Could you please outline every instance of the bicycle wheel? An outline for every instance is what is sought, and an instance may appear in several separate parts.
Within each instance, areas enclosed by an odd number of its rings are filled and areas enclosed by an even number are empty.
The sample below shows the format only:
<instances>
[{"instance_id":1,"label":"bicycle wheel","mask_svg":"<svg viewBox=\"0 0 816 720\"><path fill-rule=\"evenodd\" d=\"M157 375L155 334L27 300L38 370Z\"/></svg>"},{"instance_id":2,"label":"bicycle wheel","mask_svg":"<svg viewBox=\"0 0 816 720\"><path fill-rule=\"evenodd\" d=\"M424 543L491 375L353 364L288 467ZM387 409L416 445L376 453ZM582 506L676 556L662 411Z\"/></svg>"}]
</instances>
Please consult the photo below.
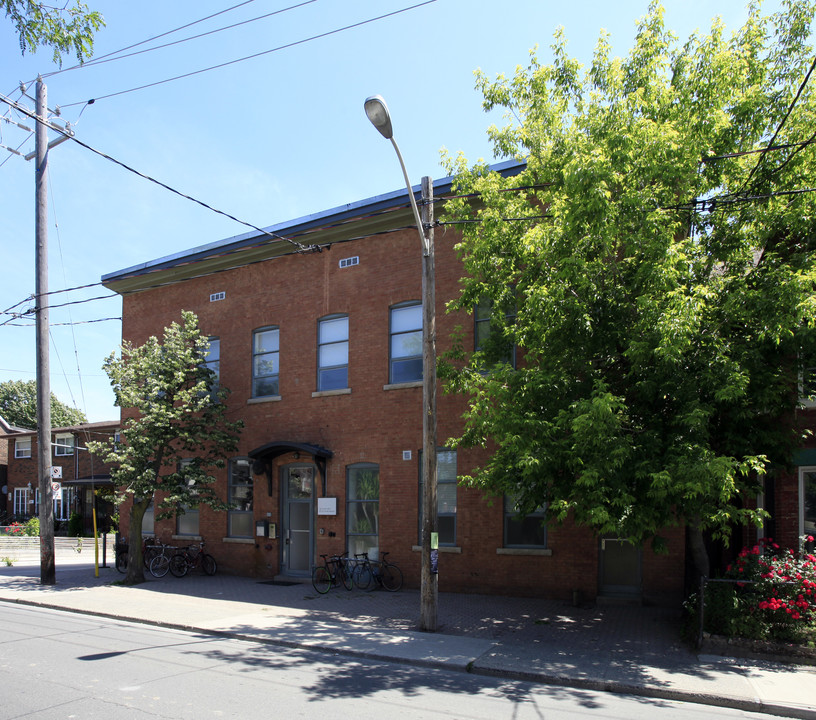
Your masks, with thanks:
<instances>
[{"instance_id":1,"label":"bicycle wheel","mask_svg":"<svg viewBox=\"0 0 816 720\"><path fill-rule=\"evenodd\" d=\"M115 566L117 570L121 573L126 573L127 569L127 563L128 551L121 550L116 553L115 560Z\"/></svg>"},{"instance_id":2,"label":"bicycle wheel","mask_svg":"<svg viewBox=\"0 0 816 720\"><path fill-rule=\"evenodd\" d=\"M169 568L171 573L176 577L182 577L188 573L188 567L187 560L183 554L175 554L170 559Z\"/></svg>"},{"instance_id":3,"label":"bicycle wheel","mask_svg":"<svg viewBox=\"0 0 816 720\"><path fill-rule=\"evenodd\" d=\"M319 566L314 569L312 576L312 582L313 586L317 592L324 594L328 592L332 585L332 579L330 574L326 567L322 566Z\"/></svg>"},{"instance_id":4,"label":"bicycle wheel","mask_svg":"<svg viewBox=\"0 0 816 720\"><path fill-rule=\"evenodd\" d=\"M397 591L402 587L403 579L402 572L396 565L388 564L384 564L381 569L381 581L384 588L389 591L393 592Z\"/></svg>"},{"instance_id":5,"label":"bicycle wheel","mask_svg":"<svg viewBox=\"0 0 816 720\"><path fill-rule=\"evenodd\" d=\"M143 551L143 563L145 568L149 569L152 562L155 557L159 556L160 552L158 548L150 546L151 547L145 547Z\"/></svg>"},{"instance_id":6,"label":"bicycle wheel","mask_svg":"<svg viewBox=\"0 0 816 720\"><path fill-rule=\"evenodd\" d=\"M202 568L205 574L212 576L217 572L217 564L215 560L212 556L208 554L204 554L202 558Z\"/></svg>"},{"instance_id":7,"label":"bicycle wheel","mask_svg":"<svg viewBox=\"0 0 816 720\"><path fill-rule=\"evenodd\" d=\"M348 591L352 590L353 584L353 580L350 568L347 563L341 563L338 568L338 572L343 585Z\"/></svg>"},{"instance_id":8,"label":"bicycle wheel","mask_svg":"<svg viewBox=\"0 0 816 720\"><path fill-rule=\"evenodd\" d=\"M167 555L161 554L163 555L156 555L151 561L149 568L150 574L157 578L160 578L165 576L170 568L170 559Z\"/></svg>"},{"instance_id":9,"label":"bicycle wheel","mask_svg":"<svg viewBox=\"0 0 816 720\"><path fill-rule=\"evenodd\" d=\"M372 581L372 574L369 566L363 564L356 567L353 574L353 579L354 583L359 589L364 590L368 589Z\"/></svg>"}]
</instances>

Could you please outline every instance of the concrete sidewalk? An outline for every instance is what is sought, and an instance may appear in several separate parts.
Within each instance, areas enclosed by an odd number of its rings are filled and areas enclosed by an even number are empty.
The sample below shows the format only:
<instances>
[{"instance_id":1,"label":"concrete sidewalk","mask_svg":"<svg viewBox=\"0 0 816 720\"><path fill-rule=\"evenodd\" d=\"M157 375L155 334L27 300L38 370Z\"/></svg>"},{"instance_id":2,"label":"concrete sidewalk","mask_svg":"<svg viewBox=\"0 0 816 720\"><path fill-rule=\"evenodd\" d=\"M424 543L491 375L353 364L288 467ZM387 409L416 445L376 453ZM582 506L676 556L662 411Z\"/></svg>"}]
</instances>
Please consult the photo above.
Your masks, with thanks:
<instances>
[{"instance_id":1,"label":"concrete sidewalk","mask_svg":"<svg viewBox=\"0 0 816 720\"><path fill-rule=\"evenodd\" d=\"M225 575L153 578L134 588L113 584L123 577L111 567L94 572L93 555L57 557L57 585L40 586L38 565L31 559L0 568L0 600L37 605L269 643L550 684L723 706L787 717L816 719L816 667L737 659L695 653L680 641L680 613L660 608L627 606L579 607L542 599L450 594L439 595L439 633L418 633L419 594L416 590L360 592L334 588L326 595L318 595L309 584L284 585Z\"/></svg>"}]
</instances>

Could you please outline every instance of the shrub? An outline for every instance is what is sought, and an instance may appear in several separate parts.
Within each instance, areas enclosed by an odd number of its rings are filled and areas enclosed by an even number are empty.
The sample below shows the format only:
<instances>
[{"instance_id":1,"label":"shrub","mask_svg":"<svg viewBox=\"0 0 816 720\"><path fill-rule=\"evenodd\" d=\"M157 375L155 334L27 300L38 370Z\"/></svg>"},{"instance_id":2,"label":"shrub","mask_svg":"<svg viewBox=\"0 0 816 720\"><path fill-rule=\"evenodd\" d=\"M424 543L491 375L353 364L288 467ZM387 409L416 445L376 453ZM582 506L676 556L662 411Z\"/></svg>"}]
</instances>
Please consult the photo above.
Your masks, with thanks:
<instances>
[{"instance_id":1,"label":"shrub","mask_svg":"<svg viewBox=\"0 0 816 720\"><path fill-rule=\"evenodd\" d=\"M83 517L79 513L73 512L69 518L67 535L73 537L79 537L84 535Z\"/></svg>"},{"instance_id":2,"label":"shrub","mask_svg":"<svg viewBox=\"0 0 816 720\"><path fill-rule=\"evenodd\" d=\"M757 545L742 550L734 563L727 568L724 578L733 582L709 582L705 594L705 631L730 637L800 643L807 643L816 639L816 556L804 551L804 541L813 543L813 537L809 536L803 539L799 552L795 553L790 549L782 548L770 539L760 540Z\"/></svg>"}]
</instances>

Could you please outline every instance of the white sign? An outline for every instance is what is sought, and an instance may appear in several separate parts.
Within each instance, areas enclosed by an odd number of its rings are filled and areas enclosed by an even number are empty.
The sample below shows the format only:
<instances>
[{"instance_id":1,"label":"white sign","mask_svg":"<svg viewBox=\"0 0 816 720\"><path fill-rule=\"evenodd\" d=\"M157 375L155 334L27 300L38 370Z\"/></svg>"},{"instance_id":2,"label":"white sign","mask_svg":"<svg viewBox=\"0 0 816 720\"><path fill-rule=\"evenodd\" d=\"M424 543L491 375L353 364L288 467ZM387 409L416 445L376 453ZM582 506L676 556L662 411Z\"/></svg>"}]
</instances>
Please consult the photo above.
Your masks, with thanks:
<instances>
[{"instance_id":1,"label":"white sign","mask_svg":"<svg viewBox=\"0 0 816 720\"><path fill-rule=\"evenodd\" d=\"M57 482L52 482L52 493L56 495L60 492L61 488L61 483Z\"/></svg>"},{"instance_id":2,"label":"white sign","mask_svg":"<svg viewBox=\"0 0 816 720\"><path fill-rule=\"evenodd\" d=\"M52 466L51 469L51 479L62 479L62 466Z\"/></svg>"},{"instance_id":3,"label":"white sign","mask_svg":"<svg viewBox=\"0 0 816 720\"><path fill-rule=\"evenodd\" d=\"M317 507L318 515L337 515L337 497L324 497L322 498L318 498L317 503Z\"/></svg>"}]
</instances>

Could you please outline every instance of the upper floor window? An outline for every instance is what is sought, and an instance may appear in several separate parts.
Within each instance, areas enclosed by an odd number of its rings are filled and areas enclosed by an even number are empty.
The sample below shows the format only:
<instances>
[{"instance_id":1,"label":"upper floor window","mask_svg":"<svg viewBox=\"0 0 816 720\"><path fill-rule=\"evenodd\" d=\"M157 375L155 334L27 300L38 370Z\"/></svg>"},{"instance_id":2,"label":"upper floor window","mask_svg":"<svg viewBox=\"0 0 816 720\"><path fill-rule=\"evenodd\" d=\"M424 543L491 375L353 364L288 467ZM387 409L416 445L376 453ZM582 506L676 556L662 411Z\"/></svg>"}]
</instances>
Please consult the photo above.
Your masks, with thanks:
<instances>
[{"instance_id":1,"label":"upper floor window","mask_svg":"<svg viewBox=\"0 0 816 720\"><path fill-rule=\"evenodd\" d=\"M252 397L275 396L279 395L279 327L269 327L255 331L253 337Z\"/></svg>"},{"instance_id":2,"label":"upper floor window","mask_svg":"<svg viewBox=\"0 0 816 720\"><path fill-rule=\"evenodd\" d=\"M54 456L69 456L74 454L75 438L71 433L62 433L56 435L54 439Z\"/></svg>"},{"instance_id":3,"label":"upper floor window","mask_svg":"<svg viewBox=\"0 0 816 720\"><path fill-rule=\"evenodd\" d=\"M390 384L420 381L422 378L423 363L422 332L422 303L412 303L392 307L390 313Z\"/></svg>"},{"instance_id":4,"label":"upper floor window","mask_svg":"<svg viewBox=\"0 0 816 720\"><path fill-rule=\"evenodd\" d=\"M349 331L348 316L335 316L322 319L318 324L318 391L343 389L348 387L348 371Z\"/></svg>"},{"instance_id":5,"label":"upper floor window","mask_svg":"<svg viewBox=\"0 0 816 720\"><path fill-rule=\"evenodd\" d=\"M214 373L216 385L220 378L220 339L217 337L209 337L209 347L204 358L204 365Z\"/></svg>"},{"instance_id":6,"label":"upper floor window","mask_svg":"<svg viewBox=\"0 0 816 720\"><path fill-rule=\"evenodd\" d=\"M32 450L32 440L29 436L25 438L20 438L15 440L15 458L30 458Z\"/></svg>"},{"instance_id":7,"label":"upper floor window","mask_svg":"<svg viewBox=\"0 0 816 720\"><path fill-rule=\"evenodd\" d=\"M546 509L545 505L539 506L531 513L524 515L520 514L519 508L516 496L508 494L504 496L504 547L513 547L546 548L547 542L547 531L544 522Z\"/></svg>"},{"instance_id":8,"label":"upper floor window","mask_svg":"<svg viewBox=\"0 0 816 720\"><path fill-rule=\"evenodd\" d=\"M505 363L515 367L515 347L513 343L507 342L496 333L493 325L494 321L493 303L491 299L486 297L479 300L474 310L474 349L478 352L484 352L489 358L487 365L491 366L498 362ZM514 314L507 314L505 318L513 318Z\"/></svg>"}]
</instances>

